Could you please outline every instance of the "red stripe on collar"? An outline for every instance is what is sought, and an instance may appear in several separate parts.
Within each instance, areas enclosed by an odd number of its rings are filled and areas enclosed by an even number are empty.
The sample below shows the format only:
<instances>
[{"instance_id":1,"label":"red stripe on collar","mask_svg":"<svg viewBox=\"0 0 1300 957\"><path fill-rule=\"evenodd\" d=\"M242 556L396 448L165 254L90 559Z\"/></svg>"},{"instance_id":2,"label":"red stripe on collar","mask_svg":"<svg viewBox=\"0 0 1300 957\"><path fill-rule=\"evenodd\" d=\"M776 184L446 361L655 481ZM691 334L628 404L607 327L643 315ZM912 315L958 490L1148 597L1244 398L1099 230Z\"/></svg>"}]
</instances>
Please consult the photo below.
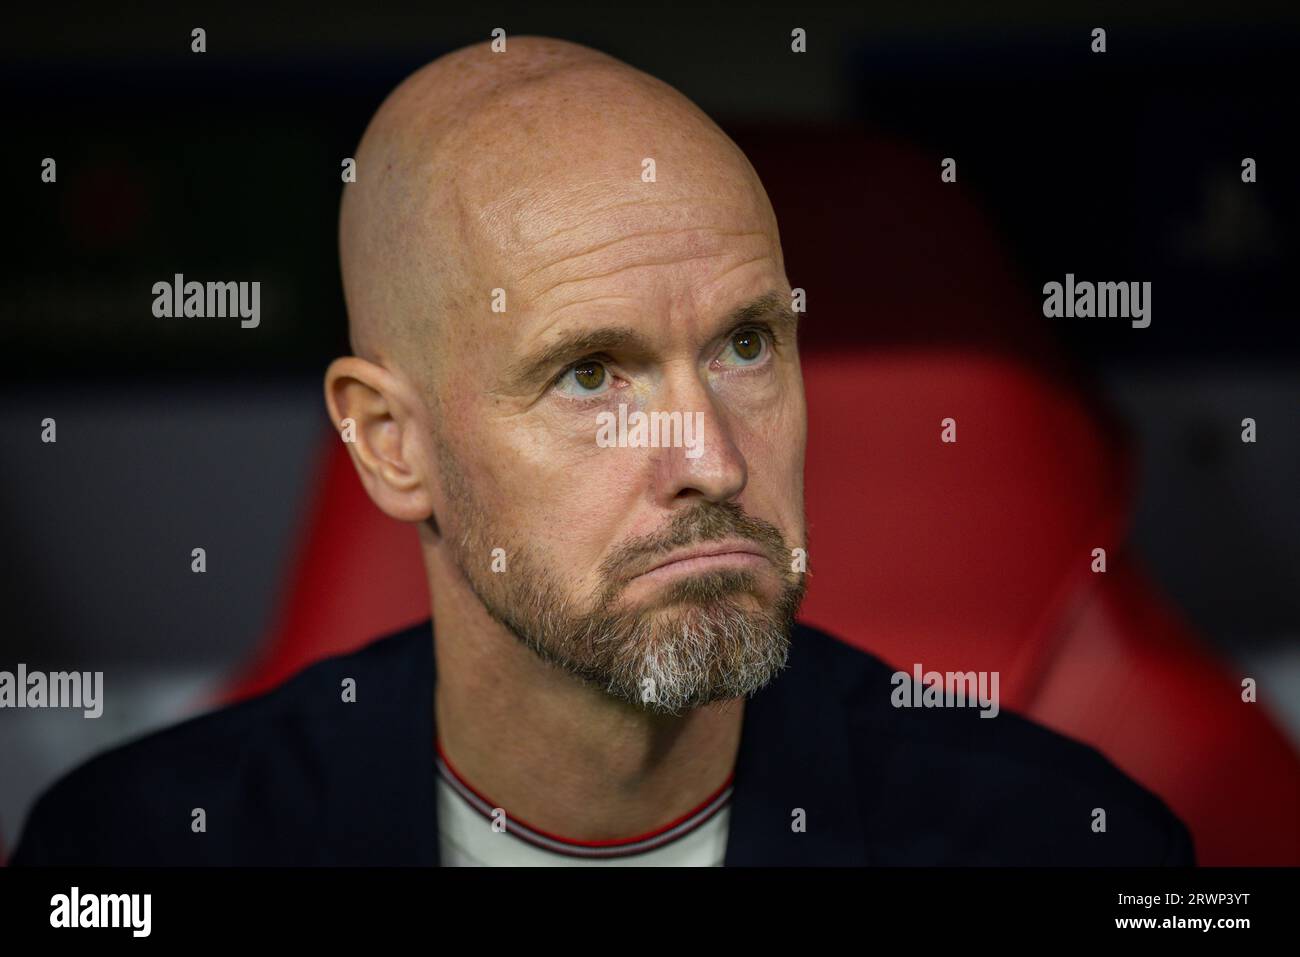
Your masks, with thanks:
<instances>
[{"instance_id":1,"label":"red stripe on collar","mask_svg":"<svg viewBox=\"0 0 1300 957\"><path fill-rule=\"evenodd\" d=\"M505 813L504 820L506 831L533 845L555 853L592 858L611 858L643 853L676 841L699 828L728 804L732 793L734 777L733 771L718 789L693 809L658 828L630 838L595 841L576 840L542 830ZM470 785L447 758L439 739L435 737L438 772L471 807L490 820L500 807Z\"/></svg>"}]
</instances>

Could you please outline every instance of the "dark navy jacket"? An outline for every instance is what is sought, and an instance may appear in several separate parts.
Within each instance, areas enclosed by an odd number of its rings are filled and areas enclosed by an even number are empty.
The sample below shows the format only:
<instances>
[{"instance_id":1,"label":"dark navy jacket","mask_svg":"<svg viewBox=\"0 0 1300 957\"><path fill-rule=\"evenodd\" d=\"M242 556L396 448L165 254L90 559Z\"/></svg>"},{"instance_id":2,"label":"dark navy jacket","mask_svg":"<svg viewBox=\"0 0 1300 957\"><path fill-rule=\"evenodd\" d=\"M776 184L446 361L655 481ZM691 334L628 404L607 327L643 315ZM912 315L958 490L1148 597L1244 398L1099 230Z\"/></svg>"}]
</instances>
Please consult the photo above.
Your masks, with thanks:
<instances>
[{"instance_id":1,"label":"dark navy jacket","mask_svg":"<svg viewBox=\"0 0 1300 957\"><path fill-rule=\"evenodd\" d=\"M797 627L787 669L747 702L734 781L726 865L924 865L941 864L1146 865L1195 863L1189 832L1160 800L1125 776L1096 751L1004 710L991 720L974 708L894 708L892 667L808 626ZM55 783L35 804L11 864L200 865L438 865L434 755L434 662L431 624L426 622L350 653L315 664L269 693L148 735L92 758ZM206 833L191 832L192 809L206 809ZM342 702L343 679L356 679L356 702ZM1094 808L1106 810L1106 831L1093 832ZM805 811L806 831L792 830L793 812Z\"/></svg>"}]
</instances>

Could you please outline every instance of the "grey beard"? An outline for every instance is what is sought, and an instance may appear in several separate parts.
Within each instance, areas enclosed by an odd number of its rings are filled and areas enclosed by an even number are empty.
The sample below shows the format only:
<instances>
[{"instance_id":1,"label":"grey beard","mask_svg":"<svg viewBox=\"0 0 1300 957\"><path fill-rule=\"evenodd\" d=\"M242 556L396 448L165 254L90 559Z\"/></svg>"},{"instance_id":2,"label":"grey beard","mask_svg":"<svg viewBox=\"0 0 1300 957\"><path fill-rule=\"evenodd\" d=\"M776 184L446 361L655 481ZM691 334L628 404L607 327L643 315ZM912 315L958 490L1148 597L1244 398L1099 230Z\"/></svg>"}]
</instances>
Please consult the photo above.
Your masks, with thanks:
<instances>
[{"instance_id":1,"label":"grey beard","mask_svg":"<svg viewBox=\"0 0 1300 957\"><path fill-rule=\"evenodd\" d=\"M654 603L635 610L611 611L629 568L647 557L663 555L676 548L736 535L759 544L779 571L792 553L777 527L749 516L735 502L704 502L677 514L661 533L624 543L601 564L600 573L606 584L588 609L581 608L561 590L559 577L534 562L532 552L497 530L461 472L454 456L440 439L439 467L463 532L447 538L460 571L489 615L542 659L634 707L655 713L676 714L714 702L750 695L764 686L785 667L794 620L806 587L803 573L784 572L781 594L766 608L754 573L727 569L682 579L663 589ZM506 546L507 570L497 575L487 568L494 547ZM747 608L736 599L747 593L757 600L758 608Z\"/></svg>"},{"instance_id":2,"label":"grey beard","mask_svg":"<svg viewBox=\"0 0 1300 957\"><path fill-rule=\"evenodd\" d=\"M608 610L617 589L606 589L591 610L580 610L561 593L553 578L535 570L522 550L508 550L508 571L499 576L480 571L491 550L478 528L463 535L455 554L460 570L489 614L542 659L634 707L661 714L676 714L711 703L751 695L769 683L787 664L790 632L805 589L804 576L790 573L772 609L745 607L736 598L747 593L761 600L756 577L749 571L721 570L681 580L666 588L654 604L625 612Z\"/></svg>"},{"instance_id":3,"label":"grey beard","mask_svg":"<svg viewBox=\"0 0 1300 957\"><path fill-rule=\"evenodd\" d=\"M646 711L674 715L709 703L751 695L766 685L787 664L790 633L803 590L801 578L784 589L772 613L744 607L734 598L743 591L757 594L752 573L724 570L684 580L667 589L655 606L614 614L601 609L584 614L572 614L561 604L542 597L530 603L527 621L486 601L487 611L544 660L602 689L606 694Z\"/></svg>"}]
</instances>

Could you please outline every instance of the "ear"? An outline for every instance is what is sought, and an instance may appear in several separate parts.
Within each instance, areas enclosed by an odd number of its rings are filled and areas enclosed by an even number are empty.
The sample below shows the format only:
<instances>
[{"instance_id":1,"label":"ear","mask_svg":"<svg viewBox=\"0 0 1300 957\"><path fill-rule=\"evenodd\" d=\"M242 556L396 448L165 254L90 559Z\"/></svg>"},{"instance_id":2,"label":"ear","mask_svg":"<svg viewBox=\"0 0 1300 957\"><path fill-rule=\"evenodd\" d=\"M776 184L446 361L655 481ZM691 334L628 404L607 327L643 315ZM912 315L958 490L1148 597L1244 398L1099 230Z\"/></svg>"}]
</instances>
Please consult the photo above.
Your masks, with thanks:
<instances>
[{"instance_id":1,"label":"ear","mask_svg":"<svg viewBox=\"0 0 1300 957\"><path fill-rule=\"evenodd\" d=\"M433 505L422 464L430 460L421 447L429 438L420 414L424 407L419 393L406 382L375 363L351 355L332 362L325 375L325 399L332 422L345 443L360 478L371 499L384 513L403 522L422 522L433 515Z\"/></svg>"}]
</instances>

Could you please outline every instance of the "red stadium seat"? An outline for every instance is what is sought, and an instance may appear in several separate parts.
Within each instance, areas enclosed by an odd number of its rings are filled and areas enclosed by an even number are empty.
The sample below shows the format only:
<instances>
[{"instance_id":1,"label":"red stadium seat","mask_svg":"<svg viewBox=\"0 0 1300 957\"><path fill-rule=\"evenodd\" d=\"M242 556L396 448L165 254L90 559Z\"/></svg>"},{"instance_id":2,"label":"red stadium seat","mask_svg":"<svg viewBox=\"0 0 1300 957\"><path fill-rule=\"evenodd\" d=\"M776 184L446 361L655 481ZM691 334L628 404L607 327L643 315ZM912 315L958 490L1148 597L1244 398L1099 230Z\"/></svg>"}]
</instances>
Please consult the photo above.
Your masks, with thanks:
<instances>
[{"instance_id":1,"label":"red stadium seat","mask_svg":"<svg viewBox=\"0 0 1300 957\"><path fill-rule=\"evenodd\" d=\"M1094 746L1164 799L1190 826L1202 864L1300 864L1300 759L1261 706L1240 701L1240 677L1212 657L1154 589L1125 547L1132 503L1130 457L1119 430L1076 384L1045 336L1043 320L973 202L938 177L938 162L896 144L836 130L737 137L764 179L779 215L791 282L808 290L803 370L809 405L807 488L811 581L802 617L904 669L1000 671L1002 704ZM231 699L269 688L314 659L353 649L369 639L428 616L428 597L415 531L383 516L367 499L341 444L331 439L301 547L264 652L228 691ZM956 443L939 441L944 418L956 420ZM1106 572L1091 570L1096 548L1106 549Z\"/></svg>"}]
</instances>

